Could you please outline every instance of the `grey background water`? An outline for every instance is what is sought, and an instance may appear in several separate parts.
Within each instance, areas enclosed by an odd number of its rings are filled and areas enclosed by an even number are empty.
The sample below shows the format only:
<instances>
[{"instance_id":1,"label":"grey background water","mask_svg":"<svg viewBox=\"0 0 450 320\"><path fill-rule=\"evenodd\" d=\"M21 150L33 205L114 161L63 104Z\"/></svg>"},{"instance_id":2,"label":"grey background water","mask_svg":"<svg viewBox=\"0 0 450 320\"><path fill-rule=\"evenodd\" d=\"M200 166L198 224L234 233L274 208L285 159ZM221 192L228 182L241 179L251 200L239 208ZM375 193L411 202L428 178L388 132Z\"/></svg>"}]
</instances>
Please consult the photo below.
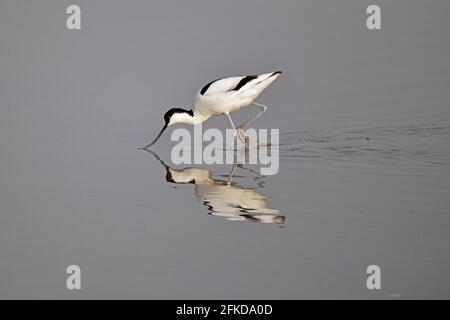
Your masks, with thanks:
<instances>
[{"instance_id":1,"label":"grey background water","mask_svg":"<svg viewBox=\"0 0 450 320\"><path fill-rule=\"evenodd\" d=\"M65 26L67 1L2 1L0 10L0 298L426 298L450 298L450 124L450 30L448 1L376 1L381 7L381 31L368 31L365 26L365 8L374 1L90 1L76 1L82 8L82 31L68 31ZM152 139L162 124L162 114L170 105L190 106L196 91L205 83L222 76L267 72L280 69L285 73L258 99L269 106L269 111L254 124L262 128L280 128L280 173L274 176L258 177L243 169L237 172L236 184L255 190L286 217L283 225L228 220L208 214L208 209L196 197L194 185L168 184L164 167L150 154L135 149ZM82 291L67 291L65 268L72 263L82 267ZM365 287L367 265L378 264L382 271L382 289L370 291ZM170 165L169 133L154 148L160 157ZM231 166L206 167L214 177L222 179ZM208 120L207 127L228 128L224 117ZM246 109L233 117L244 120L253 113Z\"/></svg>"}]
</instances>

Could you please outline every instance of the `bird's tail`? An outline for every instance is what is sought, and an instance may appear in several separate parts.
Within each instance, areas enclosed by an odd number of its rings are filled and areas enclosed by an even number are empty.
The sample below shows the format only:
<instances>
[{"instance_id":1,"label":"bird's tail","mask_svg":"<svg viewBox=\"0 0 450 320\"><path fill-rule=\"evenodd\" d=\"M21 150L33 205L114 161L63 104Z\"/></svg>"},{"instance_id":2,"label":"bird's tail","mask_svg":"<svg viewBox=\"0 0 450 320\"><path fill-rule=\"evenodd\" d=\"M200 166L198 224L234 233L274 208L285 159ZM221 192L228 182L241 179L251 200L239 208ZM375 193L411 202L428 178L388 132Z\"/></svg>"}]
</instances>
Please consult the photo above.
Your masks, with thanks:
<instances>
[{"instance_id":1,"label":"bird's tail","mask_svg":"<svg viewBox=\"0 0 450 320\"><path fill-rule=\"evenodd\" d=\"M277 71L275 72L267 73L258 75L257 78L250 82L248 88L244 89L241 93L248 94L256 94L258 95L265 89L274 81L277 79L282 72L281 71Z\"/></svg>"},{"instance_id":2,"label":"bird's tail","mask_svg":"<svg viewBox=\"0 0 450 320\"><path fill-rule=\"evenodd\" d=\"M275 80L278 76L282 74L282 71L274 71L276 72L272 72L263 74L257 76L258 81L264 81L270 79Z\"/></svg>"}]
</instances>

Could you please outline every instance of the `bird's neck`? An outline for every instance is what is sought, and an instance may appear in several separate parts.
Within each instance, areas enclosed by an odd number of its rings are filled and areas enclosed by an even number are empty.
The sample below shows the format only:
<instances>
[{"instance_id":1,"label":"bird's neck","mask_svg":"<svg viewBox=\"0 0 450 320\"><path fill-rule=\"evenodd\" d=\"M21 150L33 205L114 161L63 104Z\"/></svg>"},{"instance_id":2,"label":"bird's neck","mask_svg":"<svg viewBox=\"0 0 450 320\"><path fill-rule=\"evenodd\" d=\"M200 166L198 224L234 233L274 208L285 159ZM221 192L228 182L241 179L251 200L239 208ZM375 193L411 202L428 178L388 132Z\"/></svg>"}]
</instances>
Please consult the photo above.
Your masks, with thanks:
<instances>
[{"instance_id":1,"label":"bird's neck","mask_svg":"<svg viewBox=\"0 0 450 320\"><path fill-rule=\"evenodd\" d=\"M199 124L205 121L210 117L203 114L194 108L193 110L192 123L190 124Z\"/></svg>"},{"instance_id":2,"label":"bird's neck","mask_svg":"<svg viewBox=\"0 0 450 320\"><path fill-rule=\"evenodd\" d=\"M196 109L198 108L195 108L192 110L194 114L193 119L194 124L198 124L203 122L207 120L212 116L210 115L204 114L201 112Z\"/></svg>"},{"instance_id":3,"label":"bird's neck","mask_svg":"<svg viewBox=\"0 0 450 320\"><path fill-rule=\"evenodd\" d=\"M181 123L195 125L195 124L199 124L207 120L209 117L195 110L195 108L192 110L188 110L182 109L185 111L173 114L172 118L171 119L171 124Z\"/></svg>"}]
</instances>

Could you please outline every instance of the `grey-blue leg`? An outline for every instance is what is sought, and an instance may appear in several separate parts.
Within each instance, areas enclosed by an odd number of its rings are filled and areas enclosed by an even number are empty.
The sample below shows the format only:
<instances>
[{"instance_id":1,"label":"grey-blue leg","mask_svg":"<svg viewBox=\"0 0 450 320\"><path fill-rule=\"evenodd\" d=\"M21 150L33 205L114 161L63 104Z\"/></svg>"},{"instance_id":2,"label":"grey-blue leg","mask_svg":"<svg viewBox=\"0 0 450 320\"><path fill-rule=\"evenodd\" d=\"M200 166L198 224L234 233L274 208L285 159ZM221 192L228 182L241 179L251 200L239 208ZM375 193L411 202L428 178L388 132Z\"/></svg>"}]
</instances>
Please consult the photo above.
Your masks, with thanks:
<instances>
[{"instance_id":1,"label":"grey-blue leg","mask_svg":"<svg viewBox=\"0 0 450 320\"><path fill-rule=\"evenodd\" d=\"M236 136L239 137L240 140L245 143L245 137L244 137L242 132L238 132L238 131L235 126L232 120L230 115L228 114L230 113L225 113L227 116L234 130Z\"/></svg>"},{"instance_id":2,"label":"grey-blue leg","mask_svg":"<svg viewBox=\"0 0 450 320\"><path fill-rule=\"evenodd\" d=\"M251 104L253 105L260 109L260 112L250 119L243 123L238 126L237 129L245 129L246 126L258 118L267 111L267 106L254 102Z\"/></svg>"}]
</instances>

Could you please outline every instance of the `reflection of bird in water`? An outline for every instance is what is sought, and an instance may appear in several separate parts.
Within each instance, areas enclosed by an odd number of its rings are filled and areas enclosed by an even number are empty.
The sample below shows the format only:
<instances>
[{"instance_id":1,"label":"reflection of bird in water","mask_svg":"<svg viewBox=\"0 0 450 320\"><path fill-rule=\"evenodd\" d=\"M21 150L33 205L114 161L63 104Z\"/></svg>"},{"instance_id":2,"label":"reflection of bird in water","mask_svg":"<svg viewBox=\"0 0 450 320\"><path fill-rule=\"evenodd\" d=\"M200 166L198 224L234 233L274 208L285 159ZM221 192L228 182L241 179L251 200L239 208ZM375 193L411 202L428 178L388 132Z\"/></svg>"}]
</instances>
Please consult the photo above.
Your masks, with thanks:
<instances>
[{"instance_id":1,"label":"reflection of bird in water","mask_svg":"<svg viewBox=\"0 0 450 320\"><path fill-rule=\"evenodd\" d=\"M166 169L166 181L171 183L182 184L194 184L197 198L210 210L209 214L222 217L231 221L250 221L264 223L271 223L283 225L285 220L285 216L281 214L279 210L270 208L267 202L267 198L251 188L245 188L231 181L235 170L239 167L244 168L236 163L228 176L228 181L212 178L209 170L198 167L189 167L182 169L175 169L168 166L152 151L147 149L146 151L152 154Z\"/></svg>"}]
</instances>

